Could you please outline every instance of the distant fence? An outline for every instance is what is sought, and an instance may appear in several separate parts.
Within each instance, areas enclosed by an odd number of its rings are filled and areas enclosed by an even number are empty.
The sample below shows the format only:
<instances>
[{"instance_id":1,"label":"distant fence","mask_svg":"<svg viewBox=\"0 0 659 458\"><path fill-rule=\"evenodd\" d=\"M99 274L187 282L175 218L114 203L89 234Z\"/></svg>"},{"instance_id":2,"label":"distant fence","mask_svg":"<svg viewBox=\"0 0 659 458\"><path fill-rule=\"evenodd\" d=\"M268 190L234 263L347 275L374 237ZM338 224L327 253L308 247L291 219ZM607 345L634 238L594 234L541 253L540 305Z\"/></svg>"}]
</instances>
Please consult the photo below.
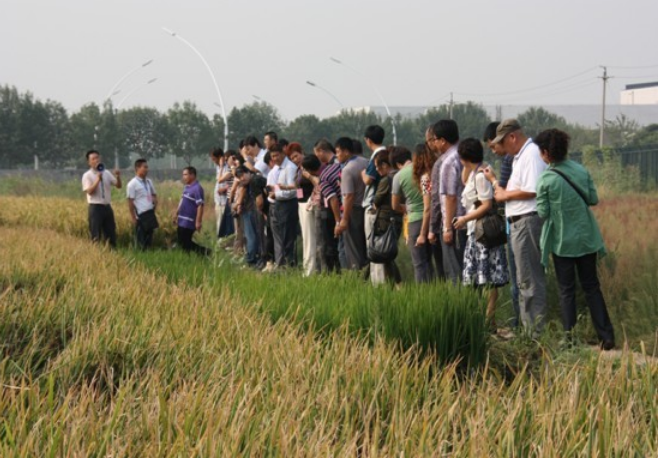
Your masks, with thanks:
<instances>
[{"instance_id":1,"label":"distant fence","mask_svg":"<svg viewBox=\"0 0 659 458\"><path fill-rule=\"evenodd\" d=\"M12 177L19 177L29 179L40 179L59 183L74 180L80 180L82 176L88 169L42 169L37 170L31 169L6 169L0 170L0 179ZM149 168L149 177L155 181L176 180L181 180L182 169L155 169ZM212 169L201 169L197 168L198 178L202 180L213 180L216 172ZM134 177L134 172L132 168L121 170L124 180Z\"/></svg>"},{"instance_id":2,"label":"distant fence","mask_svg":"<svg viewBox=\"0 0 659 458\"><path fill-rule=\"evenodd\" d=\"M657 186L659 170L658 162L659 154L659 148L655 146L652 148L646 147L641 149L635 148L620 148L613 150L612 158L619 159L621 168L625 168L629 166L637 167L640 173L642 183L646 186ZM578 162L582 162L583 156L583 152L573 152L568 156L572 159ZM597 150L596 154L600 160L603 160L603 153Z\"/></svg>"}]
</instances>

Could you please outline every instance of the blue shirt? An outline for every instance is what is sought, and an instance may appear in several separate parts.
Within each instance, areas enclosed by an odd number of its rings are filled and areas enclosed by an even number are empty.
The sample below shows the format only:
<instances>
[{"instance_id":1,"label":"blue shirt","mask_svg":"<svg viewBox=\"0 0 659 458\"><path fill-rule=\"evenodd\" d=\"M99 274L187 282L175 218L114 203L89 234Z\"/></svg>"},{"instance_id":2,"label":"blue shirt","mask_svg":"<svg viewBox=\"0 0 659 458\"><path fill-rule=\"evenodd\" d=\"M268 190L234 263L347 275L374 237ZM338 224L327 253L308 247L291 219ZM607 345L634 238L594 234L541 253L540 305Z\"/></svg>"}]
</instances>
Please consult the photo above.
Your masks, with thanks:
<instances>
[{"instance_id":1,"label":"blue shirt","mask_svg":"<svg viewBox=\"0 0 659 458\"><path fill-rule=\"evenodd\" d=\"M195 220L196 222L197 208L204 205L204 192L198 180L193 183L185 186L178 210L178 226L194 230L196 229Z\"/></svg>"}]
</instances>

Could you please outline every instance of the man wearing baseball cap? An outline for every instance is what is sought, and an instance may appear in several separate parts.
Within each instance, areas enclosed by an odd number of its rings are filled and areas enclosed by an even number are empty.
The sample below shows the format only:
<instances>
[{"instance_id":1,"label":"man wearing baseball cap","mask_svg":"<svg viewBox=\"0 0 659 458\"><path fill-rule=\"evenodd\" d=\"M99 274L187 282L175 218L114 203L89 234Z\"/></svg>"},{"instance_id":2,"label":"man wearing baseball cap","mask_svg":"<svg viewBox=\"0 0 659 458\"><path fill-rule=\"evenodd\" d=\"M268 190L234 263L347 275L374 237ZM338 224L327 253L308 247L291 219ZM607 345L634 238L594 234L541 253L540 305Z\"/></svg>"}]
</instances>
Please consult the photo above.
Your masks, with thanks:
<instances>
[{"instance_id":1,"label":"man wearing baseball cap","mask_svg":"<svg viewBox=\"0 0 659 458\"><path fill-rule=\"evenodd\" d=\"M486 178L490 180L495 190L495 198L497 202L505 202L505 210L510 229L510 240L516 263L516 270L519 287L519 297L520 317L525 329L536 337L544 326L546 314L546 285L544 269L541 263L540 247L539 243L542 225L542 221L538 215L536 204L536 184L546 165L541 157L539 149L524 133L518 121L514 119L506 119L500 123L496 130L496 136L491 143L498 145L507 155L514 156L512 173L505 188L500 187L493 172L489 167L484 171Z\"/></svg>"}]
</instances>

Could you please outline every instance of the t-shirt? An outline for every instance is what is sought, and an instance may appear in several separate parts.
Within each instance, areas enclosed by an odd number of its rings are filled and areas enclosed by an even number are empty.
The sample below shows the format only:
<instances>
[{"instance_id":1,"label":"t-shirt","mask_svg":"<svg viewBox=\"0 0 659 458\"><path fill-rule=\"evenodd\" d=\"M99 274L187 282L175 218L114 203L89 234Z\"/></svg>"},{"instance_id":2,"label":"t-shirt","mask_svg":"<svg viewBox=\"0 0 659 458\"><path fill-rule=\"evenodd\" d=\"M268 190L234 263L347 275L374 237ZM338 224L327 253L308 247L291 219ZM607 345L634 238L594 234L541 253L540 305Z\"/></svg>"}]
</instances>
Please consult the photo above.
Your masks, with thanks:
<instances>
[{"instance_id":1,"label":"t-shirt","mask_svg":"<svg viewBox=\"0 0 659 458\"><path fill-rule=\"evenodd\" d=\"M157 195L151 180L147 178L144 180L136 176L128 183L126 190L127 194L127 198L132 199L136 211L138 215L146 211L154 209L153 200L153 196Z\"/></svg>"},{"instance_id":2,"label":"t-shirt","mask_svg":"<svg viewBox=\"0 0 659 458\"><path fill-rule=\"evenodd\" d=\"M365 189L365 185L362 179L361 172L367 168L368 160L362 156L354 156L346 162L341 172L341 193L344 198L349 194L353 194L353 208L361 208L363 201Z\"/></svg>"},{"instance_id":3,"label":"t-shirt","mask_svg":"<svg viewBox=\"0 0 659 458\"><path fill-rule=\"evenodd\" d=\"M408 222L416 222L423 219L423 197L416 183L413 178L413 171L412 162L405 166L393 177L392 190L392 194L400 197L405 201L408 218Z\"/></svg>"},{"instance_id":4,"label":"t-shirt","mask_svg":"<svg viewBox=\"0 0 659 458\"><path fill-rule=\"evenodd\" d=\"M178 210L178 226L190 229L196 229L195 220L196 222L197 208L204 204L204 192L198 180L193 183L185 186Z\"/></svg>"}]
</instances>

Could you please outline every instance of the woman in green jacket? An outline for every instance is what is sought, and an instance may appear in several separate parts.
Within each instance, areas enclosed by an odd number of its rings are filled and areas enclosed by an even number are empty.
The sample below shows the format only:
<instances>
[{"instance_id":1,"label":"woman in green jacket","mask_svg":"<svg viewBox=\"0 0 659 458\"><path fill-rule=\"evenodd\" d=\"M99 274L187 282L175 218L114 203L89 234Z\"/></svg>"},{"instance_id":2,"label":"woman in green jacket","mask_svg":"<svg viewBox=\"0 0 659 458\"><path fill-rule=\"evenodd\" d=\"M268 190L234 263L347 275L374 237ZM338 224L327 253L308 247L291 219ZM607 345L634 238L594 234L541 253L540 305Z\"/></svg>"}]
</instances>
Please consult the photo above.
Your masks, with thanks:
<instances>
[{"instance_id":1,"label":"woman in green jacket","mask_svg":"<svg viewBox=\"0 0 659 458\"><path fill-rule=\"evenodd\" d=\"M575 267L584 291L594 327L596 331L602 348L608 350L615 346L614 333L601 290L597 274L597 257L606 254L603 240L595 218L589 207L598 203L598 196L590 174L583 166L567 158L569 136L564 132L557 129L549 129L540 133L533 141L539 146L543 160L550 166L539 178L536 195L538 215L544 220L540 242L543 264L547 267L550 252L553 259L559 289L563 326L569 337L576 323L576 288Z\"/></svg>"}]
</instances>

